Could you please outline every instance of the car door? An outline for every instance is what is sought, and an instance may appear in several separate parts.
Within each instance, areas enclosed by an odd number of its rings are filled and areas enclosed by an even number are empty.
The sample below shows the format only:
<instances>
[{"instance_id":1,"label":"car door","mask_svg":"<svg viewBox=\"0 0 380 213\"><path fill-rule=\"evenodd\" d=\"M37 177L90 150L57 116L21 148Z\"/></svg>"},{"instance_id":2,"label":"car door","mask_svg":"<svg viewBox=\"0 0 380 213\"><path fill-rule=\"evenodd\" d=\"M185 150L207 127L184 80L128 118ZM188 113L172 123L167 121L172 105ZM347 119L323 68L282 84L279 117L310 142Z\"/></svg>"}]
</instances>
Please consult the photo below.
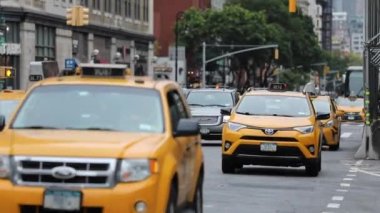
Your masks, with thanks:
<instances>
[{"instance_id":1,"label":"car door","mask_svg":"<svg viewBox=\"0 0 380 213\"><path fill-rule=\"evenodd\" d=\"M194 142L191 137L187 136L179 136L174 138L174 139L178 146L177 158L179 163L178 170L179 183L178 200L181 203L185 201L187 195L190 190L190 187L192 178L192 174L194 170L195 158L195 146ZM173 132L176 128L180 119L189 118L190 116L178 91L176 90L171 90L168 94L168 98L171 117Z\"/></svg>"},{"instance_id":2,"label":"car door","mask_svg":"<svg viewBox=\"0 0 380 213\"><path fill-rule=\"evenodd\" d=\"M341 118L338 116L337 115L337 107L335 103L332 99L330 99L330 103L332 108L333 116L333 123L334 135L334 139L335 141L339 141L340 135L341 122Z\"/></svg>"}]
</instances>

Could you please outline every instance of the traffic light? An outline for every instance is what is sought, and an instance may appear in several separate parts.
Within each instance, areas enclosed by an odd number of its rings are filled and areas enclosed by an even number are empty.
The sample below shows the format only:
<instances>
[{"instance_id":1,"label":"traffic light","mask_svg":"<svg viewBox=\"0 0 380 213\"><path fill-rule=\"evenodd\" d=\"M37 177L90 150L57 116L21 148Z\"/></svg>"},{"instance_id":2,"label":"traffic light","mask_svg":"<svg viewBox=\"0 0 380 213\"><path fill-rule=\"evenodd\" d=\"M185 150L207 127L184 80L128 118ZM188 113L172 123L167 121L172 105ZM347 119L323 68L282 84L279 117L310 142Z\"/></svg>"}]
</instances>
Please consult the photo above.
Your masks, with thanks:
<instances>
[{"instance_id":1,"label":"traffic light","mask_svg":"<svg viewBox=\"0 0 380 213\"><path fill-rule=\"evenodd\" d=\"M79 7L78 21L77 26L81 26L88 25L89 23L89 8L83 7Z\"/></svg>"},{"instance_id":2,"label":"traffic light","mask_svg":"<svg viewBox=\"0 0 380 213\"><path fill-rule=\"evenodd\" d=\"M297 8L297 0L289 0L289 13L295 13Z\"/></svg>"},{"instance_id":3,"label":"traffic light","mask_svg":"<svg viewBox=\"0 0 380 213\"><path fill-rule=\"evenodd\" d=\"M280 49L276 48L274 54L274 59L277 60L279 59L279 50Z\"/></svg>"},{"instance_id":4,"label":"traffic light","mask_svg":"<svg viewBox=\"0 0 380 213\"><path fill-rule=\"evenodd\" d=\"M8 77L14 77L15 76L15 72L14 68L7 68L5 72L6 77L10 78Z\"/></svg>"},{"instance_id":5,"label":"traffic light","mask_svg":"<svg viewBox=\"0 0 380 213\"><path fill-rule=\"evenodd\" d=\"M67 9L66 18L66 24L69 25L73 26L77 26L78 12L77 7L71 7L73 8L69 8Z\"/></svg>"}]
</instances>

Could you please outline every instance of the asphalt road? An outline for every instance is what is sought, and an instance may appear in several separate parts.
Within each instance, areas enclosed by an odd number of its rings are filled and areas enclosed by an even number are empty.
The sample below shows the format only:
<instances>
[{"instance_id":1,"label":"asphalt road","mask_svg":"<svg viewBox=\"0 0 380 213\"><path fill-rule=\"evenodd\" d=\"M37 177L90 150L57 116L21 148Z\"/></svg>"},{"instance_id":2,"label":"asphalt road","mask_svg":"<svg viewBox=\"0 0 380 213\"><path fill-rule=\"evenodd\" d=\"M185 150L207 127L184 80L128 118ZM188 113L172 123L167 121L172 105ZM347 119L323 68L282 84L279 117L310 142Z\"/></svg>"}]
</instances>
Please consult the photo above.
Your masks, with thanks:
<instances>
[{"instance_id":1,"label":"asphalt road","mask_svg":"<svg viewBox=\"0 0 380 213\"><path fill-rule=\"evenodd\" d=\"M322 170L318 177L309 177L305 175L304 168L266 167L257 166L253 167L246 167L236 174L230 175L223 174L221 170L221 155L220 146L204 146L206 176L204 186L204 212L209 213L250 213L254 212L263 213L322 213L333 212L337 213L344 212L360 213L371 212L375 213L380 212L380 161L354 160L354 154L359 147L362 133L362 126L343 124L341 147L340 151L332 151L324 150L322 154L323 161Z\"/></svg>"}]
</instances>

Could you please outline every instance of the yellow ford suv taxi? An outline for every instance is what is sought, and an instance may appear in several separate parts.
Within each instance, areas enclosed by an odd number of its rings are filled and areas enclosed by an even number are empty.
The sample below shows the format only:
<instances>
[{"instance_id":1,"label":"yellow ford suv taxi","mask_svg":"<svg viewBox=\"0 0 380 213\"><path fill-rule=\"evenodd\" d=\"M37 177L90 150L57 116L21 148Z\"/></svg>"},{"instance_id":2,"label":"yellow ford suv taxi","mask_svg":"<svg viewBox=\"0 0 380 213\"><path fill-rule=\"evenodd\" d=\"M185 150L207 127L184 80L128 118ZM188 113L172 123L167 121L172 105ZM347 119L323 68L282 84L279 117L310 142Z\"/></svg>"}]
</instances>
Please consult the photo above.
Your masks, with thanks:
<instances>
[{"instance_id":1,"label":"yellow ford suv taxi","mask_svg":"<svg viewBox=\"0 0 380 213\"><path fill-rule=\"evenodd\" d=\"M316 114L310 99L308 95L296 92L285 92L280 84L272 84L269 90L254 90L245 93L235 108L230 112L222 108L222 114L230 114L230 121L223 127L222 142L222 169L223 173L233 173L237 168L241 168L245 165L261 165L292 166L296 167L305 166L307 174L311 176L317 176L321 168L321 153L322 135L320 129L320 120L328 119L330 114Z\"/></svg>"},{"instance_id":2,"label":"yellow ford suv taxi","mask_svg":"<svg viewBox=\"0 0 380 213\"><path fill-rule=\"evenodd\" d=\"M335 151L339 149L340 145L341 125L341 116L343 116L344 112L340 110L338 110L334 100L329 96L319 96L312 100L315 109L317 113L326 114L330 114L330 118L325 120L321 121L323 125L323 145L328 145L330 150L331 150Z\"/></svg>"},{"instance_id":3,"label":"yellow ford suv taxi","mask_svg":"<svg viewBox=\"0 0 380 213\"><path fill-rule=\"evenodd\" d=\"M2 90L0 93L0 114L4 116L6 119L7 120L11 117L12 113L16 110L17 107L24 97L25 95L25 91L23 90Z\"/></svg>"},{"instance_id":4,"label":"yellow ford suv taxi","mask_svg":"<svg viewBox=\"0 0 380 213\"><path fill-rule=\"evenodd\" d=\"M156 81L124 75L125 67L121 66L101 64L81 64L77 75L52 78L37 82L29 91L15 114L8 124L1 122L0 145L0 212L12 213L63 212L110 213L128 212L139 213L151 213L176 212L182 207L190 208L196 212L202 212L203 156L201 147L198 123L190 118L190 111L177 84L169 81Z\"/></svg>"}]
</instances>

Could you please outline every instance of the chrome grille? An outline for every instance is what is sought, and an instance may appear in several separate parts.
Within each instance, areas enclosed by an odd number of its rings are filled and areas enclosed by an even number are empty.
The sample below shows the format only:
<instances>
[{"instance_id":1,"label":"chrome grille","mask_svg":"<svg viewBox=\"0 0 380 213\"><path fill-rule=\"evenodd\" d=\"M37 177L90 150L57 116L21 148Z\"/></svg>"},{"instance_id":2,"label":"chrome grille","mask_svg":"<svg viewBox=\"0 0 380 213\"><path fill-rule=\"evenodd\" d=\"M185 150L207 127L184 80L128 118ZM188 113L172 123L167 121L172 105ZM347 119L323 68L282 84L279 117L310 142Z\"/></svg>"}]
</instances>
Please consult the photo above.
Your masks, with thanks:
<instances>
[{"instance_id":1,"label":"chrome grille","mask_svg":"<svg viewBox=\"0 0 380 213\"><path fill-rule=\"evenodd\" d=\"M200 125L218 125L220 122L220 117L218 116L193 116L193 118L194 118L198 121Z\"/></svg>"},{"instance_id":2,"label":"chrome grille","mask_svg":"<svg viewBox=\"0 0 380 213\"><path fill-rule=\"evenodd\" d=\"M17 168L14 172L13 179L16 185L37 186L68 186L86 188L86 187L99 188L112 187L115 182L116 159L88 158L65 158L43 157L26 157L18 156L13 158L14 168ZM62 166L71 168L75 170L75 176L68 179L61 179L53 176L53 169Z\"/></svg>"}]
</instances>

